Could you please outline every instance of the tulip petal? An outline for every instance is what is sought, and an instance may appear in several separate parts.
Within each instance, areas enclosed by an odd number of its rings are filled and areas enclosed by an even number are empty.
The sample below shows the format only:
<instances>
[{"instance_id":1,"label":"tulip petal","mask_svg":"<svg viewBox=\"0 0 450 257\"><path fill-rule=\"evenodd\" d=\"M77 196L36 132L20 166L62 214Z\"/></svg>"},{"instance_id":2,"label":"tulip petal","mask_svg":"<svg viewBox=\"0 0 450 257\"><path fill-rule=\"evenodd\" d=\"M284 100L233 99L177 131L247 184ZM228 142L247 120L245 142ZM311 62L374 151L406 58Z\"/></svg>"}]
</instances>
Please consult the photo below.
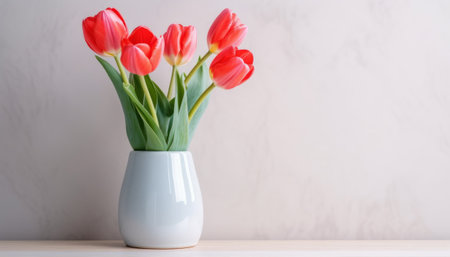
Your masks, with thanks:
<instances>
[{"instance_id":1,"label":"tulip petal","mask_svg":"<svg viewBox=\"0 0 450 257\"><path fill-rule=\"evenodd\" d=\"M85 40L89 47L95 52L100 55L104 55L102 49L97 46L96 42L93 28L95 27L95 18L93 17L89 17L85 19L84 19L82 23L83 32Z\"/></svg>"},{"instance_id":2,"label":"tulip petal","mask_svg":"<svg viewBox=\"0 0 450 257\"><path fill-rule=\"evenodd\" d=\"M148 56L151 67L149 72L151 72L155 70L159 64L164 51L164 40L162 36L158 39L157 38L156 45L150 50L152 51L150 56Z\"/></svg>"},{"instance_id":3,"label":"tulip petal","mask_svg":"<svg viewBox=\"0 0 450 257\"><path fill-rule=\"evenodd\" d=\"M222 41L220 41L219 48L219 49L223 49L224 47L231 46L238 46L241 44L247 33L247 26L243 24L238 25L240 26L233 26L224 37Z\"/></svg>"},{"instance_id":4,"label":"tulip petal","mask_svg":"<svg viewBox=\"0 0 450 257\"><path fill-rule=\"evenodd\" d=\"M181 36L179 40L180 42L180 49L181 51L187 49L188 47L189 49L192 44L196 44L196 32L195 27L191 26L187 26L183 28Z\"/></svg>"},{"instance_id":5,"label":"tulip petal","mask_svg":"<svg viewBox=\"0 0 450 257\"><path fill-rule=\"evenodd\" d=\"M99 47L106 50L107 53L115 54L119 52L121 46L120 44L123 37L123 25L117 24L122 22L113 12L105 10L106 11L101 11L97 18L95 29L96 37L96 42Z\"/></svg>"},{"instance_id":6,"label":"tulip petal","mask_svg":"<svg viewBox=\"0 0 450 257\"><path fill-rule=\"evenodd\" d=\"M157 38L151 31L148 27L142 26L137 26L132 32L128 38L129 41L134 44L141 43L145 43L152 47L151 41L152 43L153 41L158 39Z\"/></svg>"},{"instance_id":7,"label":"tulip petal","mask_svg":"<svg viewBox=\"0 0 450 257\"><path fill-rule=\"evenodd\" d=\"M230 89L235 87L241 84L241 82L245 77L250 70L249 66L245 64L241 58L237 57L233 57L225 62L219 63L212 69L213 79L217 86L221 87L225 89Z\"/></svg>"},{"instance_id":8,"label":"tulip petal","mask_svg":"<svg viewBox=\"0 0 450 257\"><path fill-rule=\"evenodd\" d=\"M128 30L128 29L125 21L120 13L114 8L108 8L105 10L109 10L116 14L117 16L122 22L127 32Z\"/></svg>"},{"instance_id":9,"label":"tulip petal","mask_svg":"<svg viewBox=\"0 0 450 257\"><path fill-rule=\"evenodd\" d=\"M141 49L141 48L131 45L130 45L123 48L121 59L122 64L132 73L134 73L140 75L145 75L149 73L151 69L151 65L149 60L145 54Z\"/></svg>"},{"instance_id":10,"label":"tulip petal","mask_svg":"<svg viewBox=\"0 0 450 257\"><path fill-rule=\"evenodd\" d=\"M231 57L235 56L237 49L236 47L231 46L226 48L215 57L210 66L211 67L217 64L218 63L220 63L227 59L231 58Z\"/></svg>"},{"instance_id":11,"label":"tulip petal","mask_svg":"<svg viewBox=\"0 0 450 257\"><path fill-rule=\"evenodd\" d=\"M147 44L143 43L139 43L135 45L134 46L138 48L147 56L149 55L150 51L150 46Z\"/></svg>"},{"instance_id":12,"label":"tulip petal","mask_svg":"<svg viewBox=\"0 0 450 257\"><path fill-rule=\"evenodd\" d=\"M218 42L223 39L223 38L228 32L232 24L232 15L231 11L227 8L220 13L214 21L210 28L208 32L207 40L209 46Z\"/></svg>"},{"instance_id":13,"label":"tulip petal","mask_svg":"<svg viewBox=\"0 0 450 257\"><path fill-rule=\"evenodd\" d=\"M191 26L188 26L183 29L183 33L180 39L180 51L178 55L180 59L178 65L182 65L188 62L193 56L195 52L197 44L197 37L195 27Z\"/></svg>"},{"instance_id":14,"label":"tulip petal","mask_svg":"<svg viewBox=\"0 0 450 257\"><path fill-rule=\"evenodd\" d=\"M253 55L250 51L243 49L236 51L236 56L237 56L243 59L243 61L247 64L253 64Z\"/></svg>"},{"instance_id":15,"label":"tulip petal","mask_svg":"<svg viewBox=\"0 0 450 257\"><path fill-rule=\"evenodd\" d=\"M174 65L176 64L177 55L179 54L180 50L180 38L182 33L182 29L180 24L171 24L168 29L166 33L164 34L165 46L165 52L164 50L165 58L168 60L169 64Z\"/></svg>"},{"instance_id":16,"label":"tulip petal","mask_svg":"<svg viewBox=\"0 0 450 257\"><path fill-rule=\"evenodd\" d=\"M249 70L245 77L241 80L240 84L244 83L244 82L250 78L254 71L254 67L253 65L249 65Z\"/></svg>"}]
</instances>

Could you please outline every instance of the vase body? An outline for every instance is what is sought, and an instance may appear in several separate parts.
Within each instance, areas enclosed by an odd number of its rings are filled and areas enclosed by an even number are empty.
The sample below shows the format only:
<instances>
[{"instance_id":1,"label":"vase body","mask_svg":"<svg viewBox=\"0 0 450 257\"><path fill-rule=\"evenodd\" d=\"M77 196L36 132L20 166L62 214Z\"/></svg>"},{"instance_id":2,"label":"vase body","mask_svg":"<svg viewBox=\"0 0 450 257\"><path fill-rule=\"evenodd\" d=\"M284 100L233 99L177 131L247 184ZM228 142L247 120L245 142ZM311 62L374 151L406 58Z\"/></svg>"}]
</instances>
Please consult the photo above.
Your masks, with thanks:
<instances>
[{"instance_id":1,"label":"vase body","mask_svg":"<svg viewBox=\"0 0 450 257\"><path fill-rule=\"evenodd\" d=\"M143 248L181 248L193 246L197 244L201 234L203 225L203 210L202 197L191 152L172 152L132 151L130 154L121 190L119 204L119 227L123 239L128 246Z\"/></svg>"}]
</instances>

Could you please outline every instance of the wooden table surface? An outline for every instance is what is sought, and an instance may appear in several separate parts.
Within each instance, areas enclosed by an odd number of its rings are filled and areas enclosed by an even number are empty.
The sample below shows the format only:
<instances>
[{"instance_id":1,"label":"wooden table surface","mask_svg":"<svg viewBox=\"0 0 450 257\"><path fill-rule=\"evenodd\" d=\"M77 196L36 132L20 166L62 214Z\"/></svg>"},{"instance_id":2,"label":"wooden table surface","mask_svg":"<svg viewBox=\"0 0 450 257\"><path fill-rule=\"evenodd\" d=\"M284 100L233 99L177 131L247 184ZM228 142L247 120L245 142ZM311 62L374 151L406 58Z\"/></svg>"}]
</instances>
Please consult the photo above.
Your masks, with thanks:
<instances>
[{"instance_id":1,"label":"wooden table surface","mask_svg":"<svg viewBox=\"0 0 450 257\"><path fill-rule=\"evenodd\" d=\"M370 256L406 256L410 257L421 256L431 257L436 256L443 256L450 257L450 240L437 241L433 240L421 241L353 241L347 240L333 241L285 240L255 241L244 240L218 241L206 240L199 243L196 247L176 250L158 250L140 249L125 247L122 241L0 241L0 257L39 257L44 256L49 257L58 256L63 257L68 256L72 257L77 256L89 257L93 256L104 257L121 256L150 257L154 256L169 257L176 257L180 256L187 257L198 256L219 257L246 257L250 256L261 257L271 256L284 257L294 256L299 257L306 256L310 257L349 256L357 256L361 257Z\"/></svg>"}]
</instances>

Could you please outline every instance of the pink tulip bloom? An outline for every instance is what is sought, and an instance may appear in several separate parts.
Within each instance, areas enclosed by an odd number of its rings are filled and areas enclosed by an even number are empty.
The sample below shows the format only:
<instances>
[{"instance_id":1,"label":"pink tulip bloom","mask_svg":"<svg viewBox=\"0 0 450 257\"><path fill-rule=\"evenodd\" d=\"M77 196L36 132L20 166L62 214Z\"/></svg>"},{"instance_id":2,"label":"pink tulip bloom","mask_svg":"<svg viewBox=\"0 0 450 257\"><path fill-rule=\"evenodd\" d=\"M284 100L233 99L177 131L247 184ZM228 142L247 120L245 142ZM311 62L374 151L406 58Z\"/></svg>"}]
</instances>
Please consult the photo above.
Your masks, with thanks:
<instances>
[{"instance_id":1,"label":"pink tulip bloom","mask_svg":"<svg viewBox=\"0 0 450 257\"><path fill-rule=\"evenodd\" d=\"M84 37L86 42L91 49L99 55L108 56L114 56L120 53L121 49L121 41L128 35L128 30L125 22L120 13L115 8L108 8L101 11L93 17L89 17L83 20L82 25Z\"/></svg>"},{"instance_id":2,"label":"pink tulip bloom","mask_svg":"<svg viewBox=\"0 0 450 257\"><path fill-rule=\"evenodd\" d=\"M253 56L251 52L247 50L240 50L236 47L230 46L217 55L210 65L210 75L216 86L226 89L230 89L235 87L241 84L247 80L252 74L254 70L253 61Z\"/></svg>"},{"instance_id":3,"label":"pink tulip bloom","mask_svg":"<svg viewBox=\"0 0 450 257\"><path fill-rule=\"evenodd\" d=\"M179 24L171 24L168 28L167 32L164 35L165 45L164 52L164 56L168 63L173 66L174 65L178 66L185 64L190 61L196 49L197 41L196 31L195 27L191 26L183 26Z\"/></svg>"},{"instance_id":4,"label":"pink tulip bloom","mask_svg":"<svg viewBox=\"0 0 450 257\"><path fill-rule=\"evenodd\" d=\"M207 40L208 46L211 52L217 53L229 46L239 46L243 40L247 32L247 26L241 23L240 20L235 13L233 13L226 7L219 15L212 24L210 28L207 36Z\"/></svg>"},{"instance_id":5,"label":"pink tulip bloom","mask_svg":"<svg viewBox=\"0 0 450 257\"><path fill-rule=\"evenodd\" d=\"M130 36L122 41L122 52L121 61L125 68L132 73L140 75L145 75L150 73L156 69L161 59L164 48L164 41L162 37L156 37L147 27L139 26L130 35Z\"/></svg>"}]
</instances>

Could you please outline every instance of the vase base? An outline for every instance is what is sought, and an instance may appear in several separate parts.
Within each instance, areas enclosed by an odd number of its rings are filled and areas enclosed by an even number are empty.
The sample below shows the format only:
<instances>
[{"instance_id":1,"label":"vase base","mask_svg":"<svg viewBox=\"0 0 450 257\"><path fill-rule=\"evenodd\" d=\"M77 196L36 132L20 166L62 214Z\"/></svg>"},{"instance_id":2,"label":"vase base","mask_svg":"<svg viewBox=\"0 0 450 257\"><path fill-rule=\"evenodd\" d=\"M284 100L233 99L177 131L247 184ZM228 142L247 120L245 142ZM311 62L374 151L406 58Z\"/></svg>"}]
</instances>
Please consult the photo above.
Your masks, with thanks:
<instances>
[{"instance_id":1,"label":"vase base","mask_svg":"<svg viewBox=\"0 0 450 257\"><path fill-rule=\"evenodd\" d=\"M127 247L140 249L157 250L174 250L183 249L192 248L196 246L197 246L197 244L185 246L175 247L151 247L139 246L135 246L127 244L125 244Z\"/></svg>"}]
</instances>

